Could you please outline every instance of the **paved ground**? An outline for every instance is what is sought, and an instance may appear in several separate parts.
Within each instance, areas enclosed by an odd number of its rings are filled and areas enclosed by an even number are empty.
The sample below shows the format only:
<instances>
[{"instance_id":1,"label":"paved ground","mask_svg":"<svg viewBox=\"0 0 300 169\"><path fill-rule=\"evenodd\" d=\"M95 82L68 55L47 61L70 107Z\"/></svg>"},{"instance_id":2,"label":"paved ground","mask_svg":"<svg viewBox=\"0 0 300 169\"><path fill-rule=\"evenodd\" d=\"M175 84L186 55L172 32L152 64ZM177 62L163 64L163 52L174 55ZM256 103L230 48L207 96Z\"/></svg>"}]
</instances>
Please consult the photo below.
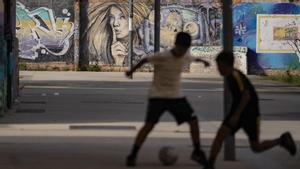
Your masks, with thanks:
<instances>
[{"instance_id":1,"label":"paved ground","mask_svg":"<svg viewBox=\"0 0 300 169\"><path fill-rule=\"evenodd\" d=\"M152 75L148 73L139 73L131 80L124 78L122 73L57 72L21 72L21 84L23 88L19 102L4 118L0 119L0 169L109 169L115 169L124 168L124 158L129 151L135 135L142 124L146 102L147 88ZM263 110L262 132L261 139L269 139L277 137L283 132L287 130L291 131L300 148L300 115L299 108L300 92L299 88L276 82L266 81L252 75L251 78L257 88L261 99L261 106ZM218 77L207 77L203 75L185 74L183 86L184 92L190 100L200 118L202 143L204 150L208 153L213 138L222 118L222 79ZM140 154L137 168L166 168L159 163L158 156L159 148L166 145L175 146L179 156L179 160L173 168L184 168L191 169L200 167L188 158L192 149L187 125L176 126L172 118L166 115L150 136ZM217 169L295 169L300 167L300 155L291 158L287 152L280 148L276 148L262 154L255 154L250 151L248 143L243 132L239 132L236 136L236 152L237 160L232 162L224 161L222 152L217 162Z\"/></svg>"}]
</instances>

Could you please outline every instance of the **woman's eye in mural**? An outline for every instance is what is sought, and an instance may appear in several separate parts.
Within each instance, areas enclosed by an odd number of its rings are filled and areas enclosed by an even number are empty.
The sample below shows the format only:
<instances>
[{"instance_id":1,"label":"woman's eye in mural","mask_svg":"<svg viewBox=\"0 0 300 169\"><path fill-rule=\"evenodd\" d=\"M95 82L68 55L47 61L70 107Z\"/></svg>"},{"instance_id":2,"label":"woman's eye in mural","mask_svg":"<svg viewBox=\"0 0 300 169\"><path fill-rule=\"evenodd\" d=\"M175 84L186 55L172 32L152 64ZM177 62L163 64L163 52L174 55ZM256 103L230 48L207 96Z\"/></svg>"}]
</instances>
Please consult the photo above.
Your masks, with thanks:
<instances>
[{"instance_id":1,"label":"woman's eye in mural","mask_svg":"<svg viewBox=\"0 0 300 169\"><path fill-rule=\"evenodd\" d=\"M109 17L110 25L113 27L115 21L115 17L111 15Z\"/></svg>"},{"instance_id":2,"label":"woman's eye in mural","mask_svg":"<svg viewBox=\"0 0 300 169\"><path fill-rule=\"evenodd\" d=\"M121 15L120 18L121 20L125 20L127 18L123 15Z\"/></svg>"}]
</instances>

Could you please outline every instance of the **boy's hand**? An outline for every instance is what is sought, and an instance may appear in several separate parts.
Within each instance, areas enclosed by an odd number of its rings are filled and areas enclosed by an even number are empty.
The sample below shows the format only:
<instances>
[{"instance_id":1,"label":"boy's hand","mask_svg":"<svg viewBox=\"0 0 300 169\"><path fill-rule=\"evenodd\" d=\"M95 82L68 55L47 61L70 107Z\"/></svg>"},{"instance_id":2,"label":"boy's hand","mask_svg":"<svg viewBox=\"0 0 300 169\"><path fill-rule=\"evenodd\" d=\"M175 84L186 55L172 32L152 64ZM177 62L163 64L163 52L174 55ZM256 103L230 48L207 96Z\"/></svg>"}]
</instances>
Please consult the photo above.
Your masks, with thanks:
<instances>
[{"instance_id":1,"label":"boy's hand","mask_svg":"<svg viewBox=\"0 0 300 169\"><path fill-rule=\"evenodd\" d=\"M229 121L229 125L233 128L235 128L237 125L239 120L239 116L235 115L231 117Z\"/></svg>"},{"instance_id":2,"label":"boy's hand","mask_svg":"<svg viewBox=\"0 0 300 169\"><path fill-rule=\"evenodd\" d=\"M125 76L129 78L130 77L132 76L133 72L131 70L127 70L125 73Z\"/></svg>"},{"instance_id":3,"label":"boy's hand","mask_svg":"<svg viewBox=\"0 0 300 169\"><path fill-rule=\"evenodd\" d=\"M206 61L203 61L203 62L205 66L206 67L210 66L210 63Z\"/></svg>"}]
</instances>

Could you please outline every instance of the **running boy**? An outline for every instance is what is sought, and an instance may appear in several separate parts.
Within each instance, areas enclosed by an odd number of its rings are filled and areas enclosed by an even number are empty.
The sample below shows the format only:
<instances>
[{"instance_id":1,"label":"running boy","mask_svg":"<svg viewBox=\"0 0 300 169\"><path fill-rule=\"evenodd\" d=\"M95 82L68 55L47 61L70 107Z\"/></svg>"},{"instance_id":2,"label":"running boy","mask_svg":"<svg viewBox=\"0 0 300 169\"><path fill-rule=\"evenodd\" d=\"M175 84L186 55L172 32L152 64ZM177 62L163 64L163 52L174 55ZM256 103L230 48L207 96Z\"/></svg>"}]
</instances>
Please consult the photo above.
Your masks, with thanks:
<instances>
[{"instance_id":1,"label":"running boy","mask_svg":"<svg viewBox=\"0 0 300 169\"><path fill-rule=\"evenodd\" d=\"M126 165L131 167L136 165L136 160L138 152L146 138L165 111L169 111L175 118L178 125L182 124L184 122L188 122L189 125L194 148L191 157L191 159L203 165L206 161L205 155L200 146L199 129L197 116L193 114L193 110L186 98L181 95L180 90L181 73L185 65L191 61L202 62L209 67L209 63L201 59L194 59L188 54L188 50L191 44L191 37L188 33L179 32L176 37L175 47L173 49L162 52L156 53L153 55L143 59L130 70L125 73L128 77L132 75L134 71L146 63L151 63L154 67L154 73L153 80L148 97L149 97L145 124L138 133L131 151L126 160Z\"/></svg>"},{"instance_id":2,"label":"running boy","mask_svg":"<svg viewBox=\"0 0 300 169\"><path fill-rule=\"evenodd\" d=\"M234 58L233 53L225 52L221 52L216 59L218 69L221 75L225 77L225 82L227 83L228 89L231 94L232 98L232 103L231 107L230 112L224 120L220 128L217 133L216 137L213 143L207 165L206 165L205 169L213 169L215 161L220 150L223 142L226 137L237 132L241 127L248 136L248 137L252 151L259 153L270 149L278 145L286 149L293 157L296 153L296 146L292 137L289 132L283 133L279 138L272 140L264 141L260 142L259 135L260 114L259 110L258 97L254 87L246 76L237 70L233 66L234 62Z\"/></svg>"}]
</instances>

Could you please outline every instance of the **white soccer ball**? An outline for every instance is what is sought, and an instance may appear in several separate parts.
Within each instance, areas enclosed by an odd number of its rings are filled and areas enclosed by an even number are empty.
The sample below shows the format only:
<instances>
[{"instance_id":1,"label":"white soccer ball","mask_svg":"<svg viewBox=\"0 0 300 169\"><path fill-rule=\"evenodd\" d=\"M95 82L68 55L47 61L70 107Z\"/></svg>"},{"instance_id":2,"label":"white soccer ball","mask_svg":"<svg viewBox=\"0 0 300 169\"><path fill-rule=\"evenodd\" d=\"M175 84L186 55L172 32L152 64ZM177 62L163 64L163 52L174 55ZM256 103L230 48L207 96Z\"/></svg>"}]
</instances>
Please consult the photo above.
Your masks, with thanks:
<instances>
[{"instance_id":1,"label":"white soccer ball","mask_svg":"<svg viewBox=\"0 0 300 169\"><path fill-rule=\"evenodd\" d=\"M169 146L166 146L162 147L159 151L159 159L162 164L167 166L174 165L176 162L178 158L178 156L174 147Z\"/></svg>"}]
</instances>

